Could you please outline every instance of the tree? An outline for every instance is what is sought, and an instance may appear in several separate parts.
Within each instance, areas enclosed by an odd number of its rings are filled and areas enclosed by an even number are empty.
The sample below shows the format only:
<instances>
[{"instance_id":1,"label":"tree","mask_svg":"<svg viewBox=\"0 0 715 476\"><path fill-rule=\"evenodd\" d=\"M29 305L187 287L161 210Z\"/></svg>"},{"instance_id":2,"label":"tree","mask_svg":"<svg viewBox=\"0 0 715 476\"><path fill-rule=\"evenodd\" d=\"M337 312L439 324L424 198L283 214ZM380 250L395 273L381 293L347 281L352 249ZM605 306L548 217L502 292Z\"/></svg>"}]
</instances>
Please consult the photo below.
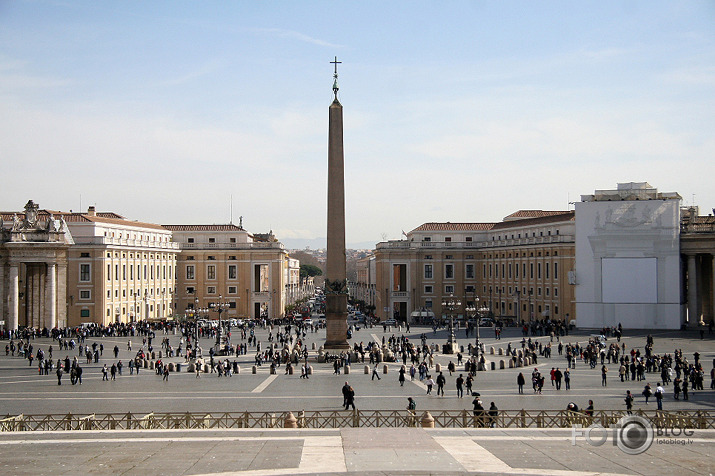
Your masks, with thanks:
<instances>
[{"instance_id":1,"label":"tree","mask_svg":"<svg viewBox=\"0 0 715 476\"><path fill-rule=\"evenodd\" d=\"M314 265L306 264L300 264L300 278L309 277L322 276L323 272L320 268Z\"/></svg>"}]
</instances>

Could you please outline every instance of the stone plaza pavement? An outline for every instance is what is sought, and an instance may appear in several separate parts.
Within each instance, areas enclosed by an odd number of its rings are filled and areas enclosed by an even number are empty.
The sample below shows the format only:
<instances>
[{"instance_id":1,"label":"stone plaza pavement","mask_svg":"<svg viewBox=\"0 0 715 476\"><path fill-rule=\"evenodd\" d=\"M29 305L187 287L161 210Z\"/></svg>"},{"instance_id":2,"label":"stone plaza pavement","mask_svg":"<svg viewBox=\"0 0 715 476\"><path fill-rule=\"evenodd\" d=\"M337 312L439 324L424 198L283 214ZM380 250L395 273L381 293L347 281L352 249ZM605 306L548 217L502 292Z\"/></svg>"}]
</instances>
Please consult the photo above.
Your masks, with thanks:
<instances>
[{"instance_id":1,"label":"stone plaza pavement","mask_svg":"<svg viewBox=\"0 0 715 476\"><path fill-rule=\"evenodd\" d=\"M487 429L349 428L342 429L290 430L164 430L73 432L0 433L0 473L8 475L70 475L85 474L108 475L286 475L293 474L424 475L485 474L572 475L622 474L627 475L709 475L715 472L713 456L715 430L696 430L690 437L658 438L644 454L626 455L609 441L601 446L592 446L582 436L572 440L571 429Z\"/></svg>"},{"instance_id":2,"label":"stone plaza pavement","mask_svg":"<svg viewBox=\"0 0 715 476\"><path fill-rule=\"evenodd\" d=\"M644 454L629 456L613 445L611 439L601 446L592 446L580 436L572 446L571 429L498 429L339 428L333 429L138 430L0 433L0 474L168 474L400 474L637 474L660 475L713 474L714 430L697 430L690 436L655 442ZM426 396L424 382L408 380L403 387L397 381L398 363L388 364L389 372L374 380L362 372L363 365L353 364L351 375L333 375L331 364L317 364L314 352L309 360L316 373L307 381L296 375L285 375L283 366L272 376L265 365L251 375L252 354L238 358L243 372L230 378L217 378L216 374L204 374L199 380L184 371L172 374L168 382L147 369L138 376L125 373L114 381L102 382L101 365L115 362L111 350L116 343L125 362L140 345L141 337L132 337L134 351L128 352L126 337L89 338L86 343L103 342L105 350L100 363L84 366L84 385L70 386L67 376L59 387L55 375L42 376L21 357L0 355L0 414L58 414L182 412L341 410L341 387L347 379L356 388L358 409L405 410L408 395L416 399L418 412L471 409L471 398L456 398L453 376L448 377L446 397ZM639 394L644 382L619 382L616 365L611 365L608 387L601 387L600 372L581 363L572 372L572 391L557 391L547 384L543 395L534 395L529 385L525 395L516 394L515 378L521 370L527 377L535 366L478 373L475 385L487 405L494 400L501 410L562 410L570 400L583 406L592 397L597 409L623 409L624 390L631 389L637 397L634 409L655 409L654 401L647 406ZM709 335L702 341L695 332L655 332L655 353L668 353L681 348L690 361L694 351L700 352L707 373L715 357L715 340ZM689 401L674 400L669 386L664 404L665 410L714 411L715 391L709 389L709 377L704 391L692 393ZM510 327L500 342L485 333L481 334L488 347L520 346L521 332ZM400 332L383 332L381 326L356 332L353 342L378 340ZM424 331L430 343L443 343L447 332L413 327L409 337L414 340ZM643 349L645 332L633 331L623 339L627 346ZM539 370L566 365L562 355L539 360ZM565 342L585 342L590 334L585 330L563 338ZM307 343L320 345L325 333L308 334ZM32 344L46 349L52 342L48 339L36 339ZM454 356L436 355L436 361L445 366ZM77 353L55 350L54 359ZM265 344L266 330L258 330L259 339ZM653 385L659 376L650 373L647 378ZM178 336L169 334L173 346L178 345ZM459 334L460 345L472 342ZM157 334L155 348L165 335ZM210 347L210 339L203 339L204 348ZM537 339L548 343L548 336Z\"/></svg>"}]
</instances>

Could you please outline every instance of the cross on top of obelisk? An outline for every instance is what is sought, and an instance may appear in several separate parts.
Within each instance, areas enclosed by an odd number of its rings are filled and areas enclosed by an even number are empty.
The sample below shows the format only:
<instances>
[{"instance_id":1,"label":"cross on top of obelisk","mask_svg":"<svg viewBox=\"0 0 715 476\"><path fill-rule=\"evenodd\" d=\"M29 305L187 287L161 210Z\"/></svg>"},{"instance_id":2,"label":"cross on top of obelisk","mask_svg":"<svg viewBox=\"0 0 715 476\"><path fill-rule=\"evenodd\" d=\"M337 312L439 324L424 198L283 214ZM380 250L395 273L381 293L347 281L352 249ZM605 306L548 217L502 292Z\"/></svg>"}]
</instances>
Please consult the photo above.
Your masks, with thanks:
<instances>
[{"instance_id":1,"label":"cross on top of obelisk","mask_svg":"<svg viewBox=\"0 0 715 476\"><path fill-rule=\"evenodd\" d=\"M337 65L343 63L337 60L337 56L335 56L335 58L333 62L329 63L334 64L334 76L333 74L334 80L333 89L335 97L336 101L337 99L337 94L339 89L337 80L338 78Z\"/></svg>"}]
</instances>

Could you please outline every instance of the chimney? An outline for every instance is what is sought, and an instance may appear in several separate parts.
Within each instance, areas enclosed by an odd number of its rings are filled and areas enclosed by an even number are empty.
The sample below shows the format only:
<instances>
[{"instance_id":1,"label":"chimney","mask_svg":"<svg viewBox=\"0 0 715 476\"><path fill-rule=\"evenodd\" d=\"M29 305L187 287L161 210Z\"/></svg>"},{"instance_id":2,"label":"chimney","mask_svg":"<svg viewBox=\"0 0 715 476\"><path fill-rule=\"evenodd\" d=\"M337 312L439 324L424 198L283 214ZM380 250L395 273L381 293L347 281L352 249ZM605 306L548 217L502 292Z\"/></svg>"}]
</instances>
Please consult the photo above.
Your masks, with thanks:
<instances>
[{"instance_id":1,"label":"chimney","mask_svg":"<svg viewBox=\"0 0 715 476\"><path fill-rule=\"evenodd\" d=\"M88 213L86 213L90 216L96 216L95 206L89 206L88 209Z\"/></svg>"}]
</instances>

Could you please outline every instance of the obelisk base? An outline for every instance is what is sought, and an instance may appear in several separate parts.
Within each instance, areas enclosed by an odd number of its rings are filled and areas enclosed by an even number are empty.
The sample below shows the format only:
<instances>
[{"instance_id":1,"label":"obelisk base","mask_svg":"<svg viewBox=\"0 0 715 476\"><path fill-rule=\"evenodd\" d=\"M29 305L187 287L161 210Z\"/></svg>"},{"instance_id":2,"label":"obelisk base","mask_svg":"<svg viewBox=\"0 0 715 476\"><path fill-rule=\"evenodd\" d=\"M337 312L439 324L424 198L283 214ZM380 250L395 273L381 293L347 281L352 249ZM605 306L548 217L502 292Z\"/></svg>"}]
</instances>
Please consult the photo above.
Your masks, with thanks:
<instances>
[{"instance_id":1,"label":"obelisk base","mask_svg":"<svg viewBox=\"0 0 715 476\"><path fill-rule=\"evenodd\" d=\"M351 347L347 340L347 306L348 296L345 294L326 294L326 336L325 349L334 350L345 350Z\"/></svg>"}]
</instances>

